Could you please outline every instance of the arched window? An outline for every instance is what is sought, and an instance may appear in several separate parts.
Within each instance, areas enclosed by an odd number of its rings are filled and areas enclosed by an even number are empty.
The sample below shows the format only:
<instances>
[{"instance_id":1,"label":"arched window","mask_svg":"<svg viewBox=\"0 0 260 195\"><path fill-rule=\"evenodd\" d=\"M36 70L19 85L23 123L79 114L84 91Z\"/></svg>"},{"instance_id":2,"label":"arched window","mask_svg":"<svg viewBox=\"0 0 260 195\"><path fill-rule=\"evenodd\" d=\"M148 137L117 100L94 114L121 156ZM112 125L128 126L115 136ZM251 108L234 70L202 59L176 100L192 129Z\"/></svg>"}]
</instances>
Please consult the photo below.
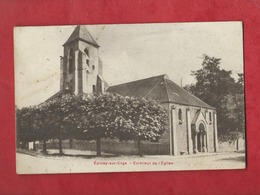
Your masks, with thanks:
<instances>
[{"instance_id":1,"label":"arched window","mask_svg":"<svg viewBox=\"0 0 260 195\"><path fill-rule=\"evenodd\" d=\"M201 124L200 122L199 127L199 131L201 132L205 132L205 128L202 122Z\"/></svg>"},{"instance_id":2,"label":"arched window","mask_svg":"<svg viewBox=\"0 0 260 195\"><path fill-rule=\"evenodd\" d=\"M179 122L181 125L182 121L182 110L180 108L178 111L178 116Z\"/></svg>"},{"instance_id":3,"label":"arched window","mask_svg":"<svg viewBox=\"0 0 260 195\"><path fill-rule=\"evenodd\" d=\"M92 69L95 70L95 65L92 65Z\"/></svg>"},{"instance_id":4,"label":"arched window","mask_svg":"<svg viewBox=\"0 0 260 195\"><path fill-rule=\"evenodd\" d=\"M96 91L96 87L97 86L93 85L92 86L93 93L97 92Z\"/></svg>"},{"instance_id":5,"label":"arched window","mask_svg":"<svg viewBox=\"0 0 260 195\"><path fill-rule=\"evenodd\" d=\"M70 48L69 55L69 63L68 72L71 73L74 71L73 64L74 58L73 54L73 50L71 49Z\"/></svg>"},{"instance_id":6,"label":"arched window","mask_svg":"<svg viewBox=\"0 0 260 195\"><path fill-rule=\"evenodd\" d=\"M86 63L89 67L89 60L90 62L89 57L89 49L87 48L85 48L84 51L86 55Z\"/></svg>"},{"instance_id":7,"label":"arched window","mask_svg":"<svg viewBox=\"0 0 260 195\"><path fill-rule=\"evenodd\" d=\"M209 121L212 122L212 116L210 111L209 114Z\"/></svg>"}]
</instances>

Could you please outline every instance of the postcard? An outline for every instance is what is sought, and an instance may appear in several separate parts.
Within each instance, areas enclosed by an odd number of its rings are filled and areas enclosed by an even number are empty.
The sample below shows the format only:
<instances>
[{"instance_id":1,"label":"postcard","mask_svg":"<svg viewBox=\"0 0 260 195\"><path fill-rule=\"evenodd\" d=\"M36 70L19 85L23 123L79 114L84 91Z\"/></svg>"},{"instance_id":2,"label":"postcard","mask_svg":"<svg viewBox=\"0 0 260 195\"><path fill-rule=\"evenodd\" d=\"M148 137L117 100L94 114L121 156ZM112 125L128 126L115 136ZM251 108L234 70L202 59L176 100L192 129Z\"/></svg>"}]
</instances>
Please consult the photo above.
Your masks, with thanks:
<instances>
[{"instance_id":1,"label":"postcard","mask_svg":"<svg viewBox=\"0 0 260 195\"><path fill-rule=\"evenodd\" d=\"M244 95L243 30L243 22L195 22L191 23L169 23L90 25L14 27L15 84L16 126L16 166L17 174L85 173L102 172L163 171L246 169L245 112Z\"/></svg>"}]
</instances>

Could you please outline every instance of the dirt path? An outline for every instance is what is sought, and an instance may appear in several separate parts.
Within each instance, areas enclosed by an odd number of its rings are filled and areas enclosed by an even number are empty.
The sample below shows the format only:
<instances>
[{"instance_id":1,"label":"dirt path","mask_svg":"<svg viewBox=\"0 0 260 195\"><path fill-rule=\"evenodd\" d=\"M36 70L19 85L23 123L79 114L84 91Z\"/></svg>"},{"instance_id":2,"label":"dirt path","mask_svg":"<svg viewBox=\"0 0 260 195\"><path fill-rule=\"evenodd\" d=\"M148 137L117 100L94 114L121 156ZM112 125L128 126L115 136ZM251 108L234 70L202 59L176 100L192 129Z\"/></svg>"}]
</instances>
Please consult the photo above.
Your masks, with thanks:
<instances>
[{"instance_id":1,"label":"dirt path","mask_svg":"<svg viewBox=\"0 0 260 195\"><path fill-rule=\"evenodd\" d=\"M17 173L21 174L40 173L69 173L92 172L100 172L143 171L153 171L158 170L162 171L179 170L200 170L223 169L241 169L245 168L245 153L214 153L180 156L150 156L141 157L135 156L112 156L108 155L101 157L94 157L95 153L86 151L65 150L65 156L55 155L56 151L50 151L51 155L46 156L44 155L33 156L27 154L17 153L16 157L17 163Z\"/></svg>"}]
</instances>

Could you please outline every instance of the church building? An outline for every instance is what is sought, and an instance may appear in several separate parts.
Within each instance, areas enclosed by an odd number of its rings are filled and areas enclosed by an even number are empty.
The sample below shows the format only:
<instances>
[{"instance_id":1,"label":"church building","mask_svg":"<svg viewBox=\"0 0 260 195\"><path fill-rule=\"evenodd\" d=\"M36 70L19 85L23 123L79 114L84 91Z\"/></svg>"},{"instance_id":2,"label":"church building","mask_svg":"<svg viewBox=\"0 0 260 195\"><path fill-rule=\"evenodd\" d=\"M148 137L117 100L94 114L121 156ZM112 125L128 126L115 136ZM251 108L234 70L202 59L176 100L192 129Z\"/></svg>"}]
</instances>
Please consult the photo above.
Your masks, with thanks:
<instances>
[{"instance_id":1,"label":"church building","mask_svg":"<svg viewBox=\"0 0 260 195\"><path fill-rule=\"evenodd\" d=\"M167 131L161 140L154 142L144 142L142 147L145 154L162 154L175 155L190 154L204 152L217 152L218 145L217 130L217 118L216 109L202 101L179 86L169 79L167 75L161 75L109 87L102 76L103 72L103 65L99 55L99 46L95 40L88 31L85 26L77 26L69 38L64 44L64 54L60 60L60 67L61 71L60 80L60 91L55 96L65 91L69 90L77 95L94 93L101 94L106 92L115 93L124 96L144 97L156 100L168 111L169 118ZM102 146L102 149L108 152L112 152L118 150L124 150L125 153L136 147L134 143L129 143L129 147L123 147L119 141L112 146L110 142L110 144Z\"/></svg>"},{"instance_id":2,"label":"church building","mask_svg":"<svg viewBox=\"0 0 260 195\"><path fill-rule=\"evenodd\" d=\"M118 85L110 86L107 90L107 92L111 92L119 94L123 96L145 97L146 98L157 100L168 112L169 117L168 130L161 140L157 144L160 146L155 146L155 144L148 144L156 150L154 152L152 148L143 148L150 153L160 153L173 155L190 154L201 152L217 152L217 128L216 109L210 106L170 80L167 75L159 75L161 76L152 77Z\"/></svg>"}]
</instances>

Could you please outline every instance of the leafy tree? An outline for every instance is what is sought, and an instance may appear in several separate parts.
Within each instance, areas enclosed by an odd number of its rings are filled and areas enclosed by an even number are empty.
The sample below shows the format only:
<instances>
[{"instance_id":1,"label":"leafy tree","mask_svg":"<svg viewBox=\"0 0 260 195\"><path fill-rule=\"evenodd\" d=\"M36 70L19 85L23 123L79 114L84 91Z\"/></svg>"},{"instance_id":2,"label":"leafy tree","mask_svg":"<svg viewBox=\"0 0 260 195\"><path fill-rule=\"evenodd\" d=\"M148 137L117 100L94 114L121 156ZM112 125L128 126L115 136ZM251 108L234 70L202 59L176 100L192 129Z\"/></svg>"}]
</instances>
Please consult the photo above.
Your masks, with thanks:
<instances>
[{"instance_id":1,"label":"leafy tree","mask_svg":"<svg viewBox=\"0 0 260 195\"><path fill-rule=\"evenodd\" d=\"M243 74L239 74L239 78L237 82L236 83L236 88L237 92L236 94L228 95L224 98L222 106L226 108L228 112L227 113L227 117L226 119L229 123L229 132L228 132L219 138L223 141L228 141L226 140L233 141L237 141L238 144L238 138L244 137L245 129L245 120L244 99L244 86L243 79L240 80L240 78L243 78Z\"/></svg>"},{"instance_id":2,"label":"leafy tree","mask_svg":"<svg viewBox=\"0 0 260 195\"><path fill-rule=\"evenodd\" d=\"M234 111L236 118L235 116L236 128L239 132L244 132L245 130L245 118L244 101L244 95L242 94L238 96L236 96L235 107Z\"/></svg>"},{"instance_id":3,"label":"leafy tree","mask_svg":"<svg viewBox=\"0 0 260 195\"><path fill-rule=\"evenodd\" d=\"M46 144L47 140L52 139L54 138L56 134L56 130L53 125L53 119L50 111L47 105L49 105L46 103L35 106L34 105L32 111L31 109L32 121L31 120L30 123L32 127L32 129L30 129L30 132L35 131L37 136L33 139L44 142L43 143L43 153L47 153L47 148Z\"/></svg>"},{"instance_id":4,"label":"leafy tree","mask_svg":"<svg viewBox=\"0 0 260 195\"><path fill-rule=\"evenodd\" d=\"M236 84L237 84L237 93L240 94L244 94L244 74L242 73L238 73L238 80Z\"/></svg>"},{"instance_id":5,"label":"leafy tree","mask_svg":"<svg viewBox=\"0 0 260 195\"><path fill-rule=\"evenodd\" d=\"M125 97L115 94L106 93L106 94L95 96L89 96L83 100L77 108L70 116L71 117L70 121L74 121L75 125L77 125L77 132L84 131L84 139L91 140L96 140L97 148L97 155L101 155L101 138L110 138L112 139L117 138L121 140L137 140L139 152L141 154L140 141L143 140L159 139L165 130L166 113L160 105L156 102L151 100L129 97Z\"/></svg>"},{"instance_id":6,"label":"leafy tree","mask_svg":"<svg viewBox=\"0 0 260 195\"><path fill-rule=\"evenodd\" d=\"M49 132L45 131L48 130L48 124L49 124L47 120L44 108L41 106L31 106L29 107L25 107L21 109L17 109L16 112L17 133L17 138L18 140L23 142L23 146L21 147L24 147L25 143L28 142L35 142L37 139L38 141L43 140L43 152L47 153L46 148L46 140L48 136Z\"/></svg>"},{"instance_id":7,"label":"leafy tree","mask_svg":"<svg viewBox=\"0 0 260 195\"><path fill-rule=\"evenodd\" d=\"M96 96L90 95L85 97L79 96L75 96L71 94L64 94L58 97L53 98L37 106L33 107L25 108L21 110L17 110L18 135L19 139L27 141L34 140L43 140L43 152L47 152L46 147L46 140L59 138L59 151L62 155L62 139L75 139L96 140L97 146L97 155L101 155L101 138L118 138L121 140L137 140L139 153L141 156L141 140L156 140L160 138L166 129L165 129L167 114L165 110L155 101L142 98L125 97L118 95L109 93Z\"/></svg>"},{"instance_id":8,"label":"leafy tree","mask_svg":"<svg viewBox=\"0 0 260 195\"><path fill-rule=\"evenodd\" d=\"M17 109L17 134L19 139L23 141L28 141L43 140L43 152L47 154L46 141L50 139L59 139L59 153L62 154L62 139L70 138L73 137L73 131L76 127L71 124L73 124L68 117L71 112L76 108L80 98L68 93L65 93L58 97L53 98L39 105L35 106L22 108L21 110Z\"/></svg>"},{"instance_id":9,"label":"leafy tree","mask_svg":"<svg viewBox=\"0 0 260 195\"><path fill-rule=\"evenodd\" d=\"M77 131L76 129L74 135L78 137L84 133L82 139L91 140L96 140L97 155L101 155L101 138L116 138L117 134L116 132L117 130L115 123L119 113L118 106L120 104L120 100L119 96L114 96L110 94L102 94L104 95L93 96L89 95L80 101L76 109L70 114L69 119L73 124L77 126Z\"/></svg>"},{"instance_id":10,"label":"leafy tree","mask_svg":"<svg viewBox=\"0 0 260 195\"><path fill-rule=\"evenodd\" d=\"M121 110L120 116L116 120L118 129L119 127L118 136L120 140L133 140L137 141L139 155L142 156L141 143L142 140L147 140L151 141L154 140L158 140L162 136L166 129L167 113L164 108L160 106L158 102L149 99L143 98L126 97L121 103L120 111Z\"/></svg>"},{"instance_id":11,"label":"leafy tree","mask_svg":"<svg viewBox=\"0 0 260 195\"><path fill-rule=\"evenodd\" d=\"M73 124L70 120L69 116L73 111L73 110L77 108L80 97L78 97L74 95L69 93L65 93L58 97L53 98L43 103L39 108L41 115L39 116L37 122L39 127L41 124L45 125L40 128L44 131L42 133L43 138L50 139L59 139L59 153L63 155L62 146L62 141L63 139L67 139L73 137L72 131L76 128L71 124Z\"/></svg>"},{"instance_id":12,"label":"leafy tree","mask_svg":"<svg viewBox=\"0 0 260 195\"><path fill-rule=\"evenodd\" d=\"M185 87L189 91L199 98L217 109L218 119L218 126L219 134L222 135L235 130L238 124L238 119L244 118L241 116L238 117L234 110L239 109L241 114L243 113L244 106L242 104L238 105L234 103L236 103L236 98L238 94L243 94L243 90L244 80L243 74L239 74L239 78L237 82L235 80L231 75L233 71L227 71L220 68L221 59L219 58L211 57L205 54L203 56L202 68L196 71L192 71L192 75L196 77L196 83Z\"/></svg>"},{"instance_id":13,"label":"leafy tree","mask_svg":"<svg viewBox=\"0 0 260 195\"><path fill-rule=\"evenodd\" d=\"M38 133L37 133L33 127L33 116L34 118L33 112L34 108L32 107L27 107L20 109L16 108L16 121L17 139L17 147L22 141L22 148L25 148L26 143L31 141L35 141L37 138Z\"/></svg>"}]
</instances>

